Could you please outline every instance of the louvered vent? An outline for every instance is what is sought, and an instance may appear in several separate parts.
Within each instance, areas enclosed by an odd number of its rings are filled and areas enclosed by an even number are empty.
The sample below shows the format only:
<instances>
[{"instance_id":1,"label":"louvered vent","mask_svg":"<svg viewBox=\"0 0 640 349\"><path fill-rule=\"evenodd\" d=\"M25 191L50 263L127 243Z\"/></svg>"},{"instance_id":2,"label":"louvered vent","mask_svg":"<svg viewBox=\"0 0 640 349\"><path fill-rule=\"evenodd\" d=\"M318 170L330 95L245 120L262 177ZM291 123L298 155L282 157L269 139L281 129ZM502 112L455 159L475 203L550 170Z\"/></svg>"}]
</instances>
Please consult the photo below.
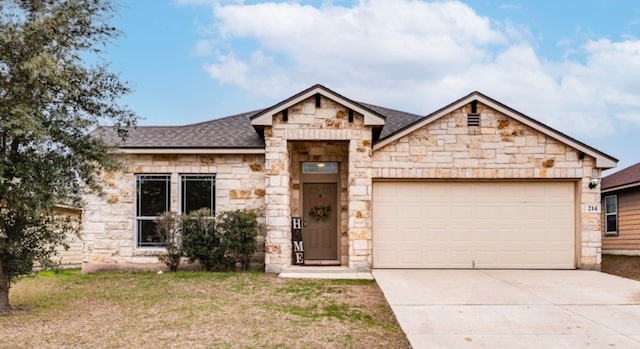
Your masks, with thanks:
<instances>
[{"instance_id":1,"label":"louvered vent","mask_svg":"<svg viewBox=\"0 0 640 349\"><path fill-rule=\"evenodd\" d=\"M477 100L473 100L470 104L471 108L471 112L467 114L467 123L468 127L479 127L480 125L480 113L478 113L478 102Z\"/></svg>"},{"instance_id":2,"label":"louvered vent","mask_svg":"<svg viewBox=\"0 0 640 349\"><path fill-rule=\"evenodd\" d=\"M468 114L467 119L467 125L470 127L479 127L480 125L480 115L478 114Z\"/></svg>"}]
</instances>

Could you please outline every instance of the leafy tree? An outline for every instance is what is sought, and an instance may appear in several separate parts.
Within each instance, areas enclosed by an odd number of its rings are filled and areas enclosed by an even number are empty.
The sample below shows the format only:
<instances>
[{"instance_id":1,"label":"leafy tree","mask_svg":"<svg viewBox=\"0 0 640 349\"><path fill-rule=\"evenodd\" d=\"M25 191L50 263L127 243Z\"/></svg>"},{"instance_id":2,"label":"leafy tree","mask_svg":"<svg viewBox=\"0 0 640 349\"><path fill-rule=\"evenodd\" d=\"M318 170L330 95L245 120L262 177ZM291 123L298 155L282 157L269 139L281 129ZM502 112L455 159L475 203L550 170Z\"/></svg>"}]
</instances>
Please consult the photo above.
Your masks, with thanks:
<instances>
[{"instance_id":1,"label":"leafy tree","mask_svg":"<svg viewBox=\"0 0 640 349\"><path fill-rule=\"evenodd\" d=\"M117 169L119 164L114 152L101 140L89 135L89 130L104 123L112 125L123 138L126 134L125 128L134 125L137 118L134 112L116 102L130 91L99 57L106 44L121 33L108 22L116 11L111 0L0 0L0 309L1 313L9 310L9 289L16 276L29 272L35 261L45 261L53 254L57 246L64 245L66 234L79 232L79 223L55 214L56 206L60 204L80 206L83 190L100 192L102 185L99 173ZM86 57L98 63L88 63Z\"/></svg>"}]
</instances>

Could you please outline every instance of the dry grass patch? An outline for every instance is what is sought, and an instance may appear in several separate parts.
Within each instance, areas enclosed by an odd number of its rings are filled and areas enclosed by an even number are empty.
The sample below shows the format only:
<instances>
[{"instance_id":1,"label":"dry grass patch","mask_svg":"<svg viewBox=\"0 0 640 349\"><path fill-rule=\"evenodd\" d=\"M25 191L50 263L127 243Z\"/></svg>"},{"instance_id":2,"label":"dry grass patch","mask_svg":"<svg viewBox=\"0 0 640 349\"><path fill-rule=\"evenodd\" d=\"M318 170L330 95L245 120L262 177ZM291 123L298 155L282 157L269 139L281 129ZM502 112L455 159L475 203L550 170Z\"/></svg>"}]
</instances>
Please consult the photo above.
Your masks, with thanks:
<instances>
[{"instance_id":1,"label":"dry grass patch","mask_svg":"<svg viewBox=\"0 0 640 349\"><path fill-rule=\"evenodd\" d=\"M183 272L162 274L140 273L120 273L82 274L77 271L66 271L60 274L44 274L19 281L12 290L11 303L18 308L12 313L0 316L0 335L3 347L20 348L88 347L99 348L145 347L152 348L182 347L197 348L411 348L375 282L358 280L305 280L285 279L258 273L205 273Z\"/></svg>"},{"instance_id":2,"label":"dry grass patch","mask_svg":"<svg viewBox=\"0 0 640 349\"><path fill-rule=\"evenodd\" d=\"M601 271L607 273L631 279L640 280L640 256L607 255L602 254L602 258Z\"/></svg>"}]
</instances>

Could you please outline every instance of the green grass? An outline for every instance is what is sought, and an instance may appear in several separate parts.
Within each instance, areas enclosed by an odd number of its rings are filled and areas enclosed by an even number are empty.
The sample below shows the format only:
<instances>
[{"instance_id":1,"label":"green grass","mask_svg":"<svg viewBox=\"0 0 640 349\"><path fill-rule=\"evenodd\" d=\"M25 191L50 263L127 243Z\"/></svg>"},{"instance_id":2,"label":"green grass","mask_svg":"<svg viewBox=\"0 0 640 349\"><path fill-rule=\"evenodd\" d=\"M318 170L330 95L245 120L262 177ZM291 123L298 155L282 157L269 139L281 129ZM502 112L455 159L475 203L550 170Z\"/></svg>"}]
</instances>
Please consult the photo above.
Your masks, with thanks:
<instances>
[{"instance_id":1,"label":"green grass","mask_svg":"<svg viewBox=\"0 0 640 349\"><path fill-rule=\"evenodd\" d=\"M375 282L358 280L306 280L284 279L260 273L212 273L184 272L157 274L153 273L115 273L83 274L78 271L65 270L58 272L45 272L19 280L11 291L11 301L17 311L0 316L0 347L25 348L91 347L96 348L146 347L233 348L409 348L409 344Z\"/></svg>"}]
</instances>

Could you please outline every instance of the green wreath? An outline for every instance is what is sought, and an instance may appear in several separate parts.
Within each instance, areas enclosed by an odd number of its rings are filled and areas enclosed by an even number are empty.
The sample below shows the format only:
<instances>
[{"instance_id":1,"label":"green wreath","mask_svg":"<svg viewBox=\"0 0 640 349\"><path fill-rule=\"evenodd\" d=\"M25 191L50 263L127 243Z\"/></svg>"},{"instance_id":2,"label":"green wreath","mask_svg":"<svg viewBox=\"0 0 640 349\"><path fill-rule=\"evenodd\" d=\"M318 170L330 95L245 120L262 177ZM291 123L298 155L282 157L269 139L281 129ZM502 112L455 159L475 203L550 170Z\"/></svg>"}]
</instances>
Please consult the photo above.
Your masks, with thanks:
<instances>
[{"instance_id":1,"label":"green wreath","mask_svg":"<svg viewBox=\"0 0 640 349\"><path fill-rule=\"evenodd\" d=\"M309 214L309 216L313 218L317 221L325 221L329 216L331 209L332 208L328 205L324 205L321 204L314 206L310 209Z\"/></svg>"}]
</instances>

